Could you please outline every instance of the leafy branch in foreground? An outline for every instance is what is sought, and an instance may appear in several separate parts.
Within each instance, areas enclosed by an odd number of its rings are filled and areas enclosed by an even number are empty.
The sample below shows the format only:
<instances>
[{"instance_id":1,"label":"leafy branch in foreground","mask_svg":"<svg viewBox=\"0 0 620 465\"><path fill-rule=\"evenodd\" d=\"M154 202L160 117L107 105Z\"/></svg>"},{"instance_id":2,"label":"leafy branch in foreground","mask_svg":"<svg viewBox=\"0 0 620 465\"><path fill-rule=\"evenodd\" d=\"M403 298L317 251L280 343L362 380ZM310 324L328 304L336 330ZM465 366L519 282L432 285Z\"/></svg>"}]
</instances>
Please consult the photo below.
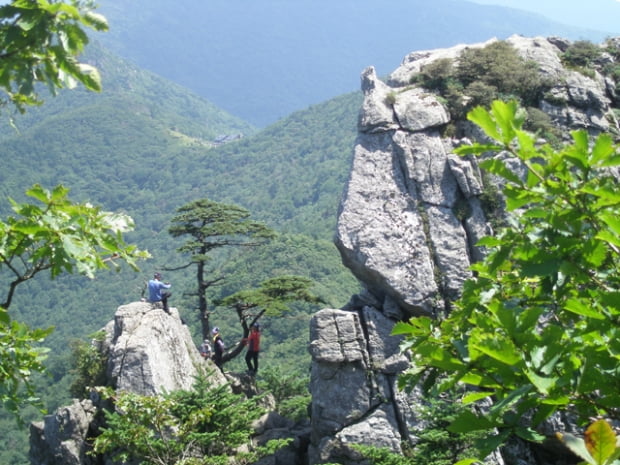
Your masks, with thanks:
<instances>
[{"instance_id":1,"label":"leafy branch in foreground","mask_svg":"<svg viewBox=\"0 0 620 465\"><path fill-rule=\"evenodd\" d=\"M137 270L137 259L148 258L148 253L124 242L122 234L133 229L133 221L129 216L104 211L89 204L74 203L68 199L68 189L60 185L50 191L36 185L25 193L37 203L18 203L11 200L14 215L0 222L0 271L7 283L8 288L0 306L0 400L9 411L16 413L23 404L37 402L30 380L32 372L42 372L46 349L34 346L50 334L51 329L30 329L25 325L11 319L8 311L17 286L48 270L52 279L63 273L80 273L92 278L97 271L113 266L118 269L120 261ZM19 391L25 387L25 394Z\"/></svg>"},{"instance_id":2,"label":"leafy branch in foreground","mask_svg":"<svg viewBox=\"0 0 620 465\"><path fill-rule=\"evenodd\" d=\"M95 6L91 0L72 0L65 2L41 0L14 0L0 7L0 89L6 96L0 98L0 105L12 104L22 113L27 105L36 105L41 103L36 87L36 83L45 83L53 96L58 88L74 87L76 82L81 82L88 90L101 91L101 80L96 68L85 63L80 63L77 58L89 40L84 28L88 28L98 31L105 31L109 28L105 17L94 12Z\"/></svg>"},{"instance_id":3,"label":"leafy branch in foreground","mask_svg":"<svg viewBox=\"0 0 620 465\"><path fill-rule=\"evenodd\" d=\"M482 431L487 438L478 444L481 456L485 456L514 434L526 440L540 440L535 428L557 411L569 412L583 425L590 417L599 415L620 420L620 273L618 257L620 248L620 195L617 190L616 170L620 163L619 149L608 134L601 134L592 142L585 131L572 132L572 143L556 151L548 145L537 146L534 137L521 129L524 118L514 102L495 101L489 111L479 107L469 113L468 118L481 127L493 142L460 148L460 154L485 155L479 165L488 172L503 179L506 207L510 215L508 225L494 237L486 237L478 244L488 249L487 259L472 266L475 276L466 283L453 312L441 321L420 317L397 325L393 333L407 336L402 349L412 353L412 368L400 377L400 387L411 388L419 382L427 393L448 391L461 384L472 388L462 398L462 403L471 404L486 398L492 399L492 406L483 413L468 409L449 426L452 431ZM524 175L518 176L505 162L507 154L517 159L524 169ZM501 153L497 158L488 153Z\"/></svg>"}]
</instances>

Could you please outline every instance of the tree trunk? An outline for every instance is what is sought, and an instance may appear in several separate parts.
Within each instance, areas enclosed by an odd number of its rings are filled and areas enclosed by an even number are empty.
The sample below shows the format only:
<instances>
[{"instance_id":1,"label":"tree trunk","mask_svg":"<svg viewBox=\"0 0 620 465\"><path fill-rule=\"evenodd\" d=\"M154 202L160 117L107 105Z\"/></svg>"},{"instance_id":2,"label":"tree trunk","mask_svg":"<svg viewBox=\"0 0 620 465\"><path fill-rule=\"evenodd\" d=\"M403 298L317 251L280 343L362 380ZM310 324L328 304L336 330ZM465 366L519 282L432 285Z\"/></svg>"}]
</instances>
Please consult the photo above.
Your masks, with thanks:
<instances>
[{"instance_id":1,"label":"tree trunk","mask_svg":"<svg viewBox=\"0 0 620 465\"><path fill-rule=\"evenodd\" d=\"M209 316L206 295L206 288L209 286L205 283L204 274L204 262L200 261L197 264L198 300L199 298L199 310L203 340L210 338L210 331Z\"/></svg>"}]
</instances>

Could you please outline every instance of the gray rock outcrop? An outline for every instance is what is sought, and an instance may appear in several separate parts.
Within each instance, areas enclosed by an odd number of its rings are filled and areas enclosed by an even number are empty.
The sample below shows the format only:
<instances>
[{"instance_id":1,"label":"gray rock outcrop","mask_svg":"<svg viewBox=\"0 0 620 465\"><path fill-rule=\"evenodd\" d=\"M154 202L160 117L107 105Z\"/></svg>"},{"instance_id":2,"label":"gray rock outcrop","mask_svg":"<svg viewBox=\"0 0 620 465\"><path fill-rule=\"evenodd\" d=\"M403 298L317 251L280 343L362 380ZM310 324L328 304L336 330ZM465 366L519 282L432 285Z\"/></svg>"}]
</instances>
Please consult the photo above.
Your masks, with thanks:
<instances>
[{"instance_id":1,"label":"gray rock outcrop","mask_svg":"<svg viewBox=\"0 0 620 465\"><path fill-rule=\"evenodd\" d=\"M152 396L167 391L190 388L197 373L208 364L214 369L210 379L216 386L225 383L226 379L212 363L201 358L188 329L182 322L176 308L171 308L171 315L145 302L135 302L118 308L112 321L104 327L106 338L99 344L99 350L108 357L107 374L108 386L121 390ZM30 424L30 459L32 465L89 465L99 463L98 458L88 455L89 441L101 422L101 400L93 390L90 399L80 400L74 399L71 405L60 408L54 413L45 417L43 421Z\"/></svg>"},{"instance_id":2,"label":"gray rock outcrop","mask_svg":"<svg viewBox=\"0 0 620 465\"><path fill-rule=\"evenodd\" d=\"M30 462L42 465L83 465L92 463L87 453L89 449L87 438L91 437L93 432L92 427L95 420L96 408L90 400L80 400L74 399L72 405L60 408L53 415L47 415L43 421L31 424L30 431Z\"/></svg>"},{"instance_id":3,"label":"gray rock outcrop","mask_svg":"<svg viewBox=\"0 0 620 465\"><path fill-rule=\"evenodd\" d=\"M489 43L460 45L448 49L414 52L383 83L371 66L362 72L361 83L364 99L360 112L350 176L340 204L335 242L344 263L361 282L365 290L341 310L325 309L316 314L311 322L309 347L313 358L311 383L312 409L311 464L334 462L350 465L360 463L360 456L349 446L352 442L398 450L403 439L415 442L415 435L423 426L415 416L415 405L424 401L414 394L409 396L396 390L396 379L408 363L398 349L398 338L389 334L396 321L419 315L435 316L447 312L470 276L469 266L485 254L475 246L480 238L492 232L482 208L483 178L475 160L453 154L456 146L478 137L478 132L467 122L450 120L450 115L436 94L411 85L411 77L426 65L442 58L457 58L466 48L483 47ZM565 139L571 130L584 128L594 134L603 131L619 132L612 104L616 98L615 84L595 70L586 75L564 67L560 58L571 42L556 38L528 38L513 36L507 40L523 58L536 62L539 74L551 84L538 104ZM500 465L503 459L496 454L490 461ZM449 123L454 126L450 132L443 131ZM534 465L526 460L522 465Z\"/></svg>"},{"instance_id":4,"label":"gray rock outcrop","mask_svg":"<svg viewBox=\"0 0 620 465\"><path fill-rule=\"evenodd\" d=\"M170 315L146 302L135 302L118 308L112 321L105 327L108 337L104 349L108 354L107 378L116 390L133 392L144 395L153 395L180 389L190 389L199 368L204 362L194 344L188 327L182 323L176 308L171 308Z\"/></svg>"}]
</instances>

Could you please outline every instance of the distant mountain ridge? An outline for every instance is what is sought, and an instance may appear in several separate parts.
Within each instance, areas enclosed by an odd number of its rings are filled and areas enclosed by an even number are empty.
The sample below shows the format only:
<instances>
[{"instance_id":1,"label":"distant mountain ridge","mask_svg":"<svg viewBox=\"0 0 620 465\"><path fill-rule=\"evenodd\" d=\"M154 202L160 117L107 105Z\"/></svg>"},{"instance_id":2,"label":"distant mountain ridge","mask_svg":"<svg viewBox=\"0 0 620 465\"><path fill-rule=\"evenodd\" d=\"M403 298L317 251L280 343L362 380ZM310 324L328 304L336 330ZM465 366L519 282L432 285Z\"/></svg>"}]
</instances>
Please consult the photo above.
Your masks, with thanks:
<instances>
[{"instance_id":1,"label":"distant mountain ridge","mask_svg":"<svg viewBox=\"0 0 620 465\"><path fill-rule=\"evenodd\" d=\"M185 86L229 112L262 128L293 112L359 88L358 74L367 66L374 65L379 75L386 74L398 66L402 57L411 51L447 47L460 43L476 43L495 37L502 39L514 34L547 36L554 35L575 39L586 37L600 42L605 35L555 23L543 17L508 8L493 7L457 0L385 0L378 2L371 0L262 0L258 1L184 0L182 5L164 0L103 0L99 10L108 17L111 27L110 32L100 35L100 40L113 51L143 67Z\"/></svg>"}]
</instances>

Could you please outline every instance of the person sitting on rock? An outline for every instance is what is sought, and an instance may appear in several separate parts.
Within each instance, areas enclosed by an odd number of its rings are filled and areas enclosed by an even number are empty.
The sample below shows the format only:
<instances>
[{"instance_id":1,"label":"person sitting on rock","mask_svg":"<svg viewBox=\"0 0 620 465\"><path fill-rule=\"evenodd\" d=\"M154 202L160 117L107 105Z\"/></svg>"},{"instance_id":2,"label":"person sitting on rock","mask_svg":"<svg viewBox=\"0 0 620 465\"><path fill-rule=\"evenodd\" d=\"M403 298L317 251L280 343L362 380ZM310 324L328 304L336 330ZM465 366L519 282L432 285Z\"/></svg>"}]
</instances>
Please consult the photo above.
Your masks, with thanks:
<instances>
[{"instance_id":1,"label":"person sitting on rock","mask_svg":"<svg viewBox=\"0 0 620 465\"><path fill-rule=\"evenodd\" d=\"M156 272L154 275L153 279L149 280L148 284L149 300L150 303L154 303L161 302L164 310L166 313L170 314L167 300L172 294L163 290L171 288L171 284L167 283L161 282L162 277L160 273Z\"/></svg>"}]
</instances>

